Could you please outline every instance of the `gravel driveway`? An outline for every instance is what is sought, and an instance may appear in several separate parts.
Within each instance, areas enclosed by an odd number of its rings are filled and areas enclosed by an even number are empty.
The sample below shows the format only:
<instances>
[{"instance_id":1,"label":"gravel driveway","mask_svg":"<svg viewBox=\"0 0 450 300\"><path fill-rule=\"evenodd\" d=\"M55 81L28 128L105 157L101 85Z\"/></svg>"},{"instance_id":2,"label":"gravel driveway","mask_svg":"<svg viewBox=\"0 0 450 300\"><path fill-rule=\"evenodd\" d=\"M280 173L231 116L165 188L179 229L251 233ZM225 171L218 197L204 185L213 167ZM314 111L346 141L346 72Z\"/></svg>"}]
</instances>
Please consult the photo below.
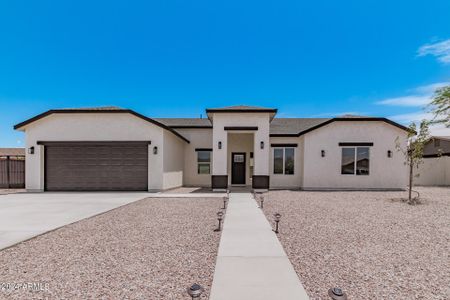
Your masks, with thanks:
<instances>
[{"instance_id":1,"label":"gravel driveway","mask_svg":"<svg viewBox=\"0 0 450 300\"><path fill-rule=\"evenodd\" d=\"M212 230L217 226L216 213L222 205L222 200L218 198L163 198L153 198L139 201L119 208L98 216L69 225L4 250L0 252L0 297L7 296L12 299L41 299L47 297L51 299L189 299L186 294L186 287L194 282L204 286L208 294L212 281L220 235ZM7 283L46 283L35 288L44 290L31 292L29 288L11 291L7 289Z\"/></svg>"},{"instance_id":2,"label":"gravel driveway","mask_svg":"<svg viewBox=\"0 0 450 300\"><path fill-rule=\"evenodd\" d=\"M311 299L329 299L326 293L330 287L339 286L347 292L350 299L450 299L450 188L424 188L418 188L425 199L423 205L413 206L389 199L405 196L405 192L319 192L273 191L269 193L269 199L264 202L264 209L267 217L272 224L274 212L282 213L279 238Z\"/></svg>"}]
</instances>

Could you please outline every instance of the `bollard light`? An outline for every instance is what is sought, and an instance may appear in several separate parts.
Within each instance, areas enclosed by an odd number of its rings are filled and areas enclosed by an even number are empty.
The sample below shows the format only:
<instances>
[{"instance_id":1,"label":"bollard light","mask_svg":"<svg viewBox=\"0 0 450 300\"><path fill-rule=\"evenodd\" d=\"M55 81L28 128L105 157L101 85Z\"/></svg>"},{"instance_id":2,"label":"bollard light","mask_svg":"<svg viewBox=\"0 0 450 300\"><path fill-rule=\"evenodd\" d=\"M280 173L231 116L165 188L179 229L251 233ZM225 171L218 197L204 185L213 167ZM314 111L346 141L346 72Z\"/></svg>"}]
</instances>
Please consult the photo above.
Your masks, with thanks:
<instances>
[{"instance_id":1,"label":"bollard light","mask_svg":"<svg viewBox=\"0 0 450 300\"><path fill-rule=\"evenodd\" d=\"M218 211L220 212L217 212L218 222L218 228L214 230L216 232L221 231L221 225L223 218L224 213L222 211Z\"/></svg>"},{"instance_id":2,"label":"bollard light","mask_svg":"<svg viewBox=\"0 0 450 300\"><path fill-rule=\"evenodd\" d=\"M334 288L330 288L328 291L328 295L334 300L347 300L347 296L346 293L343 292L341 288L335 287Z\"/></svg>"},{"instance_id":3,"label":"bollard light","mask_svg":"<svg viewBox=\"0 0 450 300\"><path fill-rule=\"evenodd\" d=\"M223 197L223 208L221 209L226 209L227 199L227 197Z\"/></svg>"},{"instance_id":4,"label":"bollard light","mask_svg":"<svg viewBox=\"0 0 450 300\"><path fill-rule=\"evenodd\" d=\"M264 198L264 194L260 194L260 208L263 209Z\"/></svg>"},{"instance_id":5,"label":"bollard light","mask_svg":"<svg viewBox=\"0 0 450 300\"><path fill-rule=\"evenodd\" d=\"M279 222L281 218L281 214L277 213L274 214L274 219L276 224L276 228L275 228L274 232L278 234L279 232Z\"/></svg>"},{"instance_id":6,"label":"bollard light","mask_svg":"<svg viewBox=\"0 0 450 300\"><path fill-rule=\"evenodd\" d=\"M197 299L200 298L201 294L204 292L204 288L201 286L197 284L193 284L193 285L187 288L187 292L189 296L193 299Z\"/></svg>"}]
</instances>

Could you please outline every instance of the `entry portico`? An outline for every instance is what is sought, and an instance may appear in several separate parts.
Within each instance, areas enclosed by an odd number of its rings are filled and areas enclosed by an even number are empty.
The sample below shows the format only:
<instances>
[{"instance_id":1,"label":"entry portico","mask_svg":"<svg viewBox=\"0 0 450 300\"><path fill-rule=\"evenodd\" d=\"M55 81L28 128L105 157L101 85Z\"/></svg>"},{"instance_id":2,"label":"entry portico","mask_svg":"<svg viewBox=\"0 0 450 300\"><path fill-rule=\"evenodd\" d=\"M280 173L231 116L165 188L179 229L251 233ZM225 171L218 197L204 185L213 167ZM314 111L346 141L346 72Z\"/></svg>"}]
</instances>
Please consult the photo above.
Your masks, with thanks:
<instances>
[{"instance_id":1,"label":"entry portico","mask_svg":"<svg viewBox=\"0 0 450 300\"><path fill-rule=\"evenodd\" d=\"M236 106L216 109L206 109L207 115L213 126L213 130L212 140L213 144L212 159L212 168L211 185L214 190L221 190L226 189L228 185L248 185L249 181L254 189L268 189L269 185L270 123L278 110L275 109L245 106ZM248 153L249 144L253 152ZM243 168L238 167L241 163L245 164ZM243 181L239 180L243 177Z\"/></svg>"}]
</instances>

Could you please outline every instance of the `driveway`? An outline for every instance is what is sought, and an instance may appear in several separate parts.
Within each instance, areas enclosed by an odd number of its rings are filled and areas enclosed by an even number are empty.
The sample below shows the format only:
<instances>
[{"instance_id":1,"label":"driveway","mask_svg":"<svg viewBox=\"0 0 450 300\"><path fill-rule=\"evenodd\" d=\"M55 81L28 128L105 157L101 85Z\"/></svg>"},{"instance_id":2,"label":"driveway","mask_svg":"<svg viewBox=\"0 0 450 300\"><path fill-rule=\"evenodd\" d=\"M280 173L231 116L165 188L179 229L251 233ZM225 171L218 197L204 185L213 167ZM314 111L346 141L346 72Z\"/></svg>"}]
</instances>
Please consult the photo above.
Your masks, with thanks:
<instances>
[{"instance_id":1,"label":"driveway","mask_svg":"<svg viewBox=\"0 0 450 300\"><path fill-rule=\"evenodd\" d=\"M143 192L115 192L105 193L28 193L4 195L0 195L0 250L20 242L60 227L110 210L129 203L148 197L151 194Z\"/></svg>"}]
</instances>

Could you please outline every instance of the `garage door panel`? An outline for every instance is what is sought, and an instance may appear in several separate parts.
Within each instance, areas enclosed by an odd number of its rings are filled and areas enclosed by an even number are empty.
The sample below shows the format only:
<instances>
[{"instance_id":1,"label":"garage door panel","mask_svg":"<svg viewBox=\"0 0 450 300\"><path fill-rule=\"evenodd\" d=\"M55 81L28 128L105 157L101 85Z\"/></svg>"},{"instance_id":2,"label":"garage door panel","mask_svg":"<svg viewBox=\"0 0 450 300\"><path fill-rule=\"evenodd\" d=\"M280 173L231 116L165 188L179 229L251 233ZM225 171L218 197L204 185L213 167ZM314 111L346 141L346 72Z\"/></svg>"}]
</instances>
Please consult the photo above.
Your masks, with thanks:
<instances>
[{"instance_id":1,"label":"garage door panel","mask_svg":"<svg viewBox=\"0 0 450 300\"><path fill-rule=\"evenodd\" d=\"M46 146L45 169L46 190L147 190L148 186L148 144L139 144L127 145L123 143L117 144L112 143L107 145L78 145L74 142L69 145L54 145Z\"/></svg>"}]
</instances>

